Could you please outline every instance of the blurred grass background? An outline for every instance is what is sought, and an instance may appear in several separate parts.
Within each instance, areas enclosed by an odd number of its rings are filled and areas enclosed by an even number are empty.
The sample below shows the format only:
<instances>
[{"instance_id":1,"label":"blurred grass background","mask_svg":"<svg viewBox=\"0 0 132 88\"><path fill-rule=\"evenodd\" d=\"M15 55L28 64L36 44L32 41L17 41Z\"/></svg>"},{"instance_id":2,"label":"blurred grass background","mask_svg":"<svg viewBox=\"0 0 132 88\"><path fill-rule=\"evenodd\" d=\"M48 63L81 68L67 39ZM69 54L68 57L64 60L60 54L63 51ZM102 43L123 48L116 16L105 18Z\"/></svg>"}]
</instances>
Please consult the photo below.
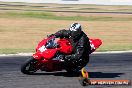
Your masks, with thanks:
<instances>
[{"instance_id":1,"label":"blurred grass background","mask_svg":"<svg viewBox=\"0 0 132 88\"><path fill-rule=\"evenodd\" d=\"M107 51L128 50L132 50L132 20L132 6L115 6L87 5L73 5L53 4L40 4L20 3L12 3L0 2L0 53L12 53L31 52L35 52L35 47L37 46L38 42L48 35L57 31L61 29L67 29L73 22L77 22L81 24L82 24L85 33L91 38L98 38L102 39L103 43L103 45L96 51Z\"/></svg>"}]
</instances>

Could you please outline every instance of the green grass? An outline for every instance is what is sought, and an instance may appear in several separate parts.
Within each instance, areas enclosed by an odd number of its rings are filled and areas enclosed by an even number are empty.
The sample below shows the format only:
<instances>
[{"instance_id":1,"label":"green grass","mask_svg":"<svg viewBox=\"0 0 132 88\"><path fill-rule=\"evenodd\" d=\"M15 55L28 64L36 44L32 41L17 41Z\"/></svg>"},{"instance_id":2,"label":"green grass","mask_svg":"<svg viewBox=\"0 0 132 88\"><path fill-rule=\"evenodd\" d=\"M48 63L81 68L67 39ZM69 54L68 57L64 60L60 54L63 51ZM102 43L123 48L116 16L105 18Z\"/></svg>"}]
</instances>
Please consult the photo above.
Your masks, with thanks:
<instances>
[{"instance_id":1,"label":"green grass","mask_svg":"<svg viewBox=\"0 0 132 88\"><path fill-rule=\"evenodd\" d=\"M88 27L89 29L86 34L91 34L92 36L96 36L104 40L103 45L96 51L113 51L132 50L131 39L131 27L132 16L129 14L111 14L107 13L107 14L94 13L86 14L80 12L131 12L132 10L132 6L116 6L86 5L75 5L45 4L38 4L18 3L12 3L0 2L2 4L6 4L5 6L3 5L0 6L0 20L1 24L0 25L1 41L0 54L10 54L21 53L25 52L26 53L31 52L35 52L36 43L32 44L32 46L29 46L31 43L37 41L37 39L41 40L39 36L42 36L44 31L49 32L54 32L51 29L57 30L60 27L66 27L72 22L76 21L85 24L87 30ZM15 44L11 42L16 42L16 44L14 45L8 45L7 42L3 41L3 39L9 42L9 44ZM25 34L24 35L24 40L18 41L21 39L21 35ZM113 44L108 44L109 41L106 41L107 39L111 39L111 40L110 41ZM61 12L63 13L55 12L56 11L63 11ZM32 42L27 42L26 43L24 42L28 40ZM119 42L121 41L125 41L126 42L121 43ZM75 13L76 11L80 11L79 13ZM63 12L64 11L72 11L70 12ZM115 33L116 31L116 36L119 35L117 36L119 37L115 37ZM110 37L117 39L117 40L112 39ZM15 34L19 33L19 35L15 35ZM121 33L125 34L121 36ZM119 32L123 30L124 32ZM9 38L9 35L13 35L11 36ZM16 5L18 6L13 6ZM34 21L33 23L31 22ZM52 25L53 27L50 26Z\"/></svg>"},{"instance_id":2,"label":"green grass","mask_svg":"<svg viewBox=\"0 0 132 88\"><path fill-rule=\"evenodd\" d=\"M123 51L132 50L132 45L117 45L105 46L101 45L103 46L96 50L100 52L107 51Z\"/></svg>"},{"instance_id":3,"label":"green grass","mask_svg":"<svg viewBox=\"0 0 132 88\"><path fill-rule=\"evenodd\" d=\"M111 17L109 16L105 17L107 16L99 17L95 16L91 16L85 17L87 16L83 17L85 16L57 16L52 13L48 12L2 12L4 13L0 13L0 18L7 17L7 18L12 17L17 18L15 17L19 18L17 17L21 18L25 17L26 18L34 18L45 19L60 20L64 20L79 21L131 21L132 19L132 17L124 17L126 18L122 17Z\"/></svg>"},{"instance_id":4,"label":"green grass","mask_svg":"<svg viewBox=\"0 0 132 88\"><path fill-rule=\"evenodd\" d=\"M11 54L24 53L22 52L26 53L35 52L35 49L0 49L0 54Z\"/></svg>"},{"instance_id":5,"label":"green grass","mask_svg":"<svg viewBox=\"0 0 132 88\"><path fill-rule=\"evenodd\" d=\"M109 46L105 46L105 48L102 44L99 48L100 49L95 50L98 52L112 51L123 51L132 50L132 45L126 46L121 45L117 46L115 45ZM24 53L32 53L30 52L34 53L35 51L35 46L33 50L33 48L31 49L19 49L21 48L17 49L0 49L0 54L11 54Z\"/></svg>"},{"instance_id":6,"label":"green grass","mask_svg":"<svg viewBox=\"0 0 132 88\"><path fill-rule=\"evenodd\" d=\"M51 4L39 3L37 4L33 3L35 4L31 3L33 4L29 3L18 3L12 2L14 3L8 2L0 2L0 4L6 4L4 5L0 5L0 8L3 8L1 9L5 8L9 10L15 10L13 9L23 11L23 10L26 11L83 11L92 12L90 11L95 12L130 12L132 11L131 7L132 9L132 6L131 6L123 5L125 6L117 5L98 5L84 4L86 5L78 4L73 4L75 5L69 4L53 4L49 3Z\"/></svg>"}]
</instances>

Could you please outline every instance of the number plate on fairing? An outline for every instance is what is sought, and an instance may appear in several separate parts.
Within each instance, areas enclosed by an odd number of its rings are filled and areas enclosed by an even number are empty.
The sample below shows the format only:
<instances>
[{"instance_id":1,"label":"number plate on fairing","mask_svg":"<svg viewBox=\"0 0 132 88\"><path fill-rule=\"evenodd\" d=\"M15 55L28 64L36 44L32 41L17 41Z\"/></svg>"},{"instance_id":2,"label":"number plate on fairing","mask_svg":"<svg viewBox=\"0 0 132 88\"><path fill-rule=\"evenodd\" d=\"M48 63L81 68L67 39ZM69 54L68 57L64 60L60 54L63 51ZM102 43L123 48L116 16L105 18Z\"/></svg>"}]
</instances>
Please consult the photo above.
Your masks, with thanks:
<instances>
[{"instance_id":1,"label":"number plate on fairing","mask_svg":"<svg viewBox=\"0 0 132 88\"><path fill-rule=\"evenodd\" d=\"M47 50L47 49L44 45L37 50L40 50L40 52L43 52Z\"/></svg>"}]
</instances>

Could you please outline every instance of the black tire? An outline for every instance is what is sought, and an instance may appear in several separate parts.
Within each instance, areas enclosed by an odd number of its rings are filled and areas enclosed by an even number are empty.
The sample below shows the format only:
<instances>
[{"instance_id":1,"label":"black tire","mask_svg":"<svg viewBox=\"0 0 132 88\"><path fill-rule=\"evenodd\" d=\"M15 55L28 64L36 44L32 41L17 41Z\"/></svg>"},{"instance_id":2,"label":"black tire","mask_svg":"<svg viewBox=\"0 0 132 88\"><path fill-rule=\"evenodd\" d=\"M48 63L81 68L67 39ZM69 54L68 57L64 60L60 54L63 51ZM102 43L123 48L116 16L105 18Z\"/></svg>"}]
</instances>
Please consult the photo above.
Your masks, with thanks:
<instances>
[{"instance_id":1,"label":"black tire","mask_svg":"<svg viewBox=\"0 0 132 88\"><path fill-rule=\"evenodd\" d=\"M73 74L78 73L80 70L81 69L76 66L72 66L68 64L64 65L65 66L64 69L68 72L66 73Z\"/></svg>"},{"instance_id":2,"label":"black tire","mask_svg":"<svg viewBox=\"0 0 132 88\"><path fill-rule=\"evenodd\" d=\"M32 57L33 58L29 58L21 67L21 71L23 74L27 74L31 75L35 73L37 70L35 67L36 63L37 65L37 60L36 60Z\"/></svg>"}]
</instances>

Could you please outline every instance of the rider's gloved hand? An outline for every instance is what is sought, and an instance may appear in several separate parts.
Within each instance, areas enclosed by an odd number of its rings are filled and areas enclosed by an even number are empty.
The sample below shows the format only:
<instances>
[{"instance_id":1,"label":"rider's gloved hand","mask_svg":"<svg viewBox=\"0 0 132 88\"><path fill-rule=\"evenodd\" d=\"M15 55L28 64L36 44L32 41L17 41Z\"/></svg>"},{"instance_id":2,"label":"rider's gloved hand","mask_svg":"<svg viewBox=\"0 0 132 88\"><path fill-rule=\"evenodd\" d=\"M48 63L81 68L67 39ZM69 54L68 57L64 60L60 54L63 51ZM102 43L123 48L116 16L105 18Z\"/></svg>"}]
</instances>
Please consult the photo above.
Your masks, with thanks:
<instances>
[{"instance_id":1,"label":"rider's gloved hand","mask_svg":"<svg viewBox=\"0 0 132 88\"><path fill-rule=\"evenodd\" d=\"M75 54L71 54L73 55L69 55L65 56L65 60L68 61L75 60L77 58Z\"/></svg>"},{"instance_id":2,"label":"rider's gloved hand","mask_svg":"<svg viewBox=\"0 0 132 88\"><path fill-rule=\"evenodd\" d=\"M66 57L65 55L65 61L71 61L72 57L71 55L67 55Z\"/></svg>"},{"instance_id":3,"label":"rider's gloved hand","mask_svg":"<svg viewBox=\"0 0 132 88\"><path fill-rule=\"evenodd\" d=\"M51 35L47 35L47 37L51 37L55 35L53 34L49 34Z\"/></svg>"}]
</instances>

